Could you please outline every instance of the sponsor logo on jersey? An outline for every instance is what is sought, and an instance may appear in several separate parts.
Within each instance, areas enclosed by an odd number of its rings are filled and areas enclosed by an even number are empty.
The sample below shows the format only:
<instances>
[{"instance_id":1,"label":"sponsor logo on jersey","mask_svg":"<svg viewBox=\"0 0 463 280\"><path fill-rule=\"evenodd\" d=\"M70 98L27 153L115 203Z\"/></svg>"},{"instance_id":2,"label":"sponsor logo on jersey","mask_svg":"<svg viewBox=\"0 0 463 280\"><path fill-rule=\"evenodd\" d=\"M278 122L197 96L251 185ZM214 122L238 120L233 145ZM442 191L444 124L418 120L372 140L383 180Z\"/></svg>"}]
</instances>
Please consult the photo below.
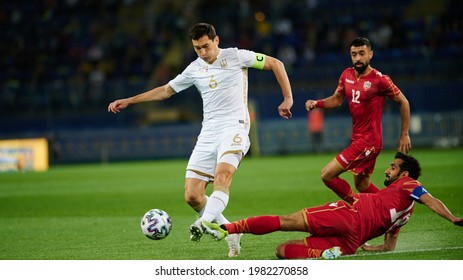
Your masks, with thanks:
<instances>
[{"instance_id":1,"label":"sponsor logo on jersey","mask_svg":"<svg viewBox=\"0 0 463 280\"><path fill-rule=\"evenodd\" d=\"M352 84L356 83L354 81L346 78L345 81L347 83Z\"/></svg>"},{"instance_id":2,"label":"sponsor logo on jersey","mask_svg":"<svg viewBox=\"0 0 463 280\"><path fill-rule=\"evenodd\" d=\"M208 66L203 66L205 67L201 67L197 70L201 73L207 73L208 71Z\"/></svg>"},{"instance_id":3,"label":"sponsor logo on jersey","mask_svg":"<svg viewBox=\"0 0 463 280\"><path fill-rule=\"evenodd\" d=\"M236 134L233 139L233 143L232 146L238 146L242 145L242 139L240 135L238 134Z\"/></svg>"}]
</instances>

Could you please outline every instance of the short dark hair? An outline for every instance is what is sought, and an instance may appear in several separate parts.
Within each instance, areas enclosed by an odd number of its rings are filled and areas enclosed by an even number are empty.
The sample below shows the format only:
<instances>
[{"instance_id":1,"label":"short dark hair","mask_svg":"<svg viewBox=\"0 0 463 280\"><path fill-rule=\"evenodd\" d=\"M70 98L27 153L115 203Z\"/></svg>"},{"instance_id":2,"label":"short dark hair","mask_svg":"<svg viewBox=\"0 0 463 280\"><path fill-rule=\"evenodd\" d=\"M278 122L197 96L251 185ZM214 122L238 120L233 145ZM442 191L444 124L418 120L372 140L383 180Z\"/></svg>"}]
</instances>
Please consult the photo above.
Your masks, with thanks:
<instances>
[{"instance_id":1,"label":"short dark hair","mask_svg":"<svg viewBox=\"0 0 463 280\"><path fill-rule=\"evenodd\" d=\"M371 44L369 40L367 38L363 37L358 37L354 39L350 45L350 49L353 46L358 47L366 45L368 48L369 49L371 50Z\"/></svg>"},{"instance_id":2,"label":"short dark hair","mask_svg":"<svg viewBox=\"0 0 463 280\"><path fill-rule=\"evenodd\" d=\"M214 26L210 24L206 23L196 23L190 30L190 39L193 40L198 40L205 35L207 35L209 39L214 40L217 35Z\"/></svg>"},{"instance_id":3,"label":"short dark hair","mask_svg":"<svg viewBox=\"0 0 463 280\"><path fill-rule=\"evenodd\" d=\"M404 161L399 165L400 171L401 172L408 171L409 173L409 177L410 177L416 180L420 177L421 173L421 169L420 164L417 159L409 155L405 154L401 152L397 152L395 156L395 159L401 159Z\"/></svg>"}]
</instances>

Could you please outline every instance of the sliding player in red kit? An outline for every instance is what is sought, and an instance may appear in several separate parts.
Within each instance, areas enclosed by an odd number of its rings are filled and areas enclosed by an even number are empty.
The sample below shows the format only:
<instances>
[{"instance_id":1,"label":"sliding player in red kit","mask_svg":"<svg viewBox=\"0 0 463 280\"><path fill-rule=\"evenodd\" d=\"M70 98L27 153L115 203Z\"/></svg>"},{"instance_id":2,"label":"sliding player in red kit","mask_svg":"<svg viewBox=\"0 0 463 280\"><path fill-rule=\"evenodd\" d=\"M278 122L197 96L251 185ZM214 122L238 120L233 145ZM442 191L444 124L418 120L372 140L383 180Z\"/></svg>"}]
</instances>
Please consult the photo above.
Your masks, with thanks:
<instances>
[{"instance_id":1,"label":"sliding player in red kit","mask_svg":"<svg viewBox=\"0 0 463 280\"><path fill-rule=\"evenodd\" d=\"M351 144L339 154L323 168L321 176L323 182L341 198L352 204L354 193L347 181L338 176L346 171L350 171L354 176L354 181L357 191L365 193L377 193L380 189L370 181L370 177L374 170L376 159L382 148L382 116L384 104L387 97L399 104L402 123L400 137L397 150L406 153L410 150L411 144L409 135L410 107L407 99L388 76L371 67L370 62L373 56L369 40L365 38L357 38L351 43L350 51L353 67L345 69L339 79L337 88L332 96L321 100L308 100L305 108L309 111L315 108L323 108L327 109L339 107L347 99L352 120L352 129Z\"/></svg>"},{"instance_id":2,"label":"sliding player in red kit","mask_svg":"<svg viewBox=\"0 0 463 280\"><path fill-rule=\"evenodd\" d=\"M344 255L355 254L359 247L366 251L394 251L401 226L405 225L409 220L414 208L415 202L426 205L429 209L458 226L463 226L463 219L453 215L441 201L428 193L420 182L416 181L422 172L419 162L415 158L398 151L394 160L386 171L385 188L374 194L370 193L355 194L352 205L341 200L316 207L306 208L290 215L274 216L269 215L252 217L222 225L206 222L202 223L207 233L211 234L215 240L220 240L229 234L246 233L260 235L278 231L296 231L309 232L311 235L301 240L291 240L281 244L276 249L276 256L283 259L319 258L332 259ZM369 246L365 242L384 234L384 244L377 246Z\"/></svg>"}]
</instances>

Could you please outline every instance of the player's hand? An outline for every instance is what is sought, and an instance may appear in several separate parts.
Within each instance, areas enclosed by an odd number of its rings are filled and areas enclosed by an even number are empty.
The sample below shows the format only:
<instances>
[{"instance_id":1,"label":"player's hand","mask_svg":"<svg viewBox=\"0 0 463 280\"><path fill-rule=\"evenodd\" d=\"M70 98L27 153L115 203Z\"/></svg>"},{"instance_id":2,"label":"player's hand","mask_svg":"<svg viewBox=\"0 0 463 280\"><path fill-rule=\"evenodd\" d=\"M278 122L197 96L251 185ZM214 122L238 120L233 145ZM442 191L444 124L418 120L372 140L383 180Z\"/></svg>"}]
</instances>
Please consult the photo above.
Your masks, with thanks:
<instances>
[{"instance_id":1,"label":"player's hand","mask_svg":"<svg viewBox=\"0 0 463 280\"><path fill-rule=\"evenodd\" d=\"M366 241L365 243L361 245L361 249L365 251L369 251L368 250L370 246Z\"/></svg>"},{"instance_id":2,"label":"player's hand","mask_svg":"<svg viewBox=\"0 0 463 280\"><path fill-rule=\"evenodd\" d=\"M287 119L291 118L292 116L292 114L290 110L293 104L293 99L291 98L285 98L278 108L279 114L282 118Z\"/></svg>"},{"instance_id":3,"label":"player's hand","mask_svg":"<svg viewBox=\"0 0 463 280\"><path fill-rule=\"evenodd\" d=\"M371 252L386 251L393 251L394 249L395 248L389 249L385 249L388 248L384 245L386 244L376 245L370 245L366 242L360 246L363 251Z\"/></svg>"},{"instance_id":4,"label":"player's hand","mask_svg":"<svg viewBox=\"0 0 463 280\"><path fill-rule=\"evenodd\" d=\"M363 249L361 250L368 252L372 252L379 251L379 248L382 246L372 246L366 242L362 244L363 245L359 247Z\"/></svg>"},{"instance_id":5,"label":"player's hand","mask_svg":"<svg viewBox=\"0 0 463 280\"><path fill-rule=\"evenodd\" d=\"M402 152L406 154L411 150L411 141L409 135L401 135L401 137L400 137L397 149L397 151Z\"/></svg>"},{"instance_id":6,"label":"player's hand","mask_svg":"<svg viewBox=\"0 0 463 280\"><path fill-rule=\"evenodd\" d=\"M455 221L453 223L458 226L463 226L463 218L460 218Z\"/></svg>"},{"instance_id":7,"label":"player's hand","mask_svg":"<svg viewBox=\"0 0 463 280\"><path fill-rule=\"evenodd\" d=\"M128 103L126 99L120 99L122 100L117 100L113 102L108 105L108 112L119 113L120 111L120 109L124 109L125 108L128 106Z\"/></svg>"},{"instance_id":8,"label":"player's hand","mask_svg":"<svg viewBox=\"0 0 463 280\"><path fill-rule=\"evenodd\" d=\"M318 103L314 100L307 100L305 104L306 109L307 111L311 111L312 109L316 108L316 103Z\"/></svg>"}]
</instances>

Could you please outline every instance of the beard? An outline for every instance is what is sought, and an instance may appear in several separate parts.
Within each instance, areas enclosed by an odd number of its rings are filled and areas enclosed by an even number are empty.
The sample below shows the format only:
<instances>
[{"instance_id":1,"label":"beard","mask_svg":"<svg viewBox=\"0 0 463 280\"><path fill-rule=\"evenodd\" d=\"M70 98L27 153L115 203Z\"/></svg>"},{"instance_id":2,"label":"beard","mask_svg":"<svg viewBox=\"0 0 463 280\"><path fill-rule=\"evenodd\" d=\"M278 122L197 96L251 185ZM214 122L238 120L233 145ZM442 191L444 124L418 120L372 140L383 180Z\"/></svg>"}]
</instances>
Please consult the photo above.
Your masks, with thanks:
<instances>
[{"instance_id":1,"label":"beard","mask_svg":"<svg viewBox=\"0 0 463 280\"><path fill-rule=\"evenodd\" d=\"M394 177L392 178L388 177L384 180L384 184L386 187L393 183L394 181L398 179L398 177Z\"/></svg>"},{"instance_id":2,"label":"beard","mask_svg":"<svg viewBox=\"0 0 463 280\"><path fill-rule=\"evenodd\" d=\"M354 65L354 69L360 74L361 74L366 70L369 65L368 63L366 64L359 62L355 64Z\"/></svg>"}]
</instances>

